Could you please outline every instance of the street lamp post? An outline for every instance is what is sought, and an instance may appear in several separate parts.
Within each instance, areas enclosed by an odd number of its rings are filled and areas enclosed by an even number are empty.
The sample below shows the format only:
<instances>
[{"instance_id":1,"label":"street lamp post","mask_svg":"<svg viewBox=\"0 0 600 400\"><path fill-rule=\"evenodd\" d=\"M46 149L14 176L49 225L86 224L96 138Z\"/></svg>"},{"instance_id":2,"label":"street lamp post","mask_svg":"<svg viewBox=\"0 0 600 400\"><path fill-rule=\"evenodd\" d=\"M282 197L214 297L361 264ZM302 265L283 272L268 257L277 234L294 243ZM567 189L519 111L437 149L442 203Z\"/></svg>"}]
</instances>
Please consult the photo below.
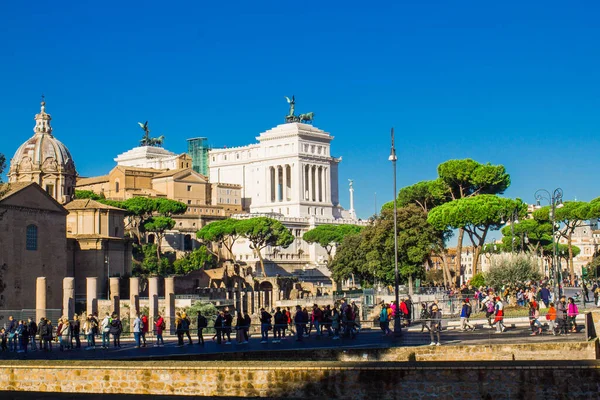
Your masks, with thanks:
<instances>
[{"instance_id":1,"label":"street lamp post","mask_svg":"<svg viewBox=\"0 0 600 400\"><path fill-rule=\"evenodd\" d=\"M397 221L397 199L396 176L396 169L397 158L394 141L394 128L391 128L391 152L388 160L391 161L393 166L393 176L394 212L393 216L394 220L394 254L395 288L395 293L396 311L394 315L394 335L398 337L402 335L401 327L399 293L399 282L398 259L398 244Z\"/></svg>"},{"instance_id":2,"label":"street lamp post","mask_svg":"<svg viewBox=\"0 0 600 400\"><path fill-rule=\"evenodd\" d=\"M535 192L536 203L536 207L540 207L540 200L547 200L551 207L550 214L550 218L552 226L553 254L553 263L552 267L553 277L553 290L554 302L558 301L560 294L559 270L558 263L558 242L556 238L555 212L557 208L561 208L563 205L562 201L563 197L563 192L561 188L556 188L551 194L548 190L540 189Z\"/></svg>"}]
</instances>

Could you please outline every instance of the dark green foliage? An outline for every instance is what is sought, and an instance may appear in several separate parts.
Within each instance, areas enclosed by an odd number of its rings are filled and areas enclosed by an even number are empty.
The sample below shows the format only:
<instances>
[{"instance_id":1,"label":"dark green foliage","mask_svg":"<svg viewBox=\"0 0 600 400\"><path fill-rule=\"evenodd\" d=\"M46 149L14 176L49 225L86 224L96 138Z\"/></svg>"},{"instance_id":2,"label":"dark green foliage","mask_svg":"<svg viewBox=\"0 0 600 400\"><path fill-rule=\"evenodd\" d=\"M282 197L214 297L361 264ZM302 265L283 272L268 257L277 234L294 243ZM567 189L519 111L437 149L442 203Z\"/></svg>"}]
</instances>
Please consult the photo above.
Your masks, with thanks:
<instances>
[{"instance_id":1,"label":"dark green foliage","mask_svg":"<svg viewBox=\"0 0 600 400\"><path fill-rule=\"evenodd\" d=\"M101 200L105 200L105 197L103 193L101 194L97 194L94 192L90 190L75 190L75 199L89 199L97 201Z\"/></svg>"},{"instance_id":2,"label":"dark green foliage","mask_svg":"<svg viewBox=\"0 0 600 400\"><path fill-rule=\"evenodd\" d=\"M356 234L360 232L362 228L360 226L344 224L342 225L320 225L310 230L303 235L303 240L309 243L317 243L326 250L328 257L328 267L331 263L332 259L332 252L334 248L339 245L346 236Z\"/></svg>"},{"instance_id":3,"label":"dark green foliage","mask_svg":"<svg viewBox=\"0 0 600 400\"><path fill-rule=\"evenodd\" d=\"M173 263L173 269L176 274L185 275L193 271L201 269L208 269L216 267L216 257L208 251L205 246L201 246L200 248L196 249L184 257L177 260Z\"/></svg>"}]
</instances>

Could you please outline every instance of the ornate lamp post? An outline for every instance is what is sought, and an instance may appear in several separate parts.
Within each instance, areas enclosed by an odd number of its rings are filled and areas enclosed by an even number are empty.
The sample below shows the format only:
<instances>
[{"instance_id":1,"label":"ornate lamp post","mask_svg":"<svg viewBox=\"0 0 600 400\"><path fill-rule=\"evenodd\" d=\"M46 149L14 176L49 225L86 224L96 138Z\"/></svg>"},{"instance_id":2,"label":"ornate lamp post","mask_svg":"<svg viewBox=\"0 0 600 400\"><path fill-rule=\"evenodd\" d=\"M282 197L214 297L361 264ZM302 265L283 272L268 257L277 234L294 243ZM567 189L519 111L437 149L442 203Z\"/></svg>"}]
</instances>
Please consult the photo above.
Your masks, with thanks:
<instances>
[{"instance_id":1,"label":"ornate lamp post","mask_svg":"<svg viewBox=\"0 0 600 400\"><path fill-rule=\"evenodd\" d=\"M553 290L554 302L558 301L560 294L560 290L558 258L557 249L558 251L558 241L556 237L555 212L557 208L563 208L562 198L563 200L563 192L561 188L556 188L551 194L548 190L540 189L535 192L536 204L536 208L539 208L541 200L547 200L551 207L550 214L550 218L552 226L553 254L553 261L552 265L553 277Z\"/></svg>"},{"instance_id":2,"label":"ornate lamp post","mask_svg":"<svg viewBox=\"0 0 600 400\"><path fill-rule=\"evenodd\" d=\"M398 260L398 247L397 224L397 199L396 176L396 165L397 159L394 141L394 128L391 128L391 152L388 159L392 162L393 168L394 214L393 216L394 220L394 245L395 281L395 293L396 311L394 317L394 335L398 337L402 335L400 315L399 292L399 283Z\"/></svg>"}]
</instances>

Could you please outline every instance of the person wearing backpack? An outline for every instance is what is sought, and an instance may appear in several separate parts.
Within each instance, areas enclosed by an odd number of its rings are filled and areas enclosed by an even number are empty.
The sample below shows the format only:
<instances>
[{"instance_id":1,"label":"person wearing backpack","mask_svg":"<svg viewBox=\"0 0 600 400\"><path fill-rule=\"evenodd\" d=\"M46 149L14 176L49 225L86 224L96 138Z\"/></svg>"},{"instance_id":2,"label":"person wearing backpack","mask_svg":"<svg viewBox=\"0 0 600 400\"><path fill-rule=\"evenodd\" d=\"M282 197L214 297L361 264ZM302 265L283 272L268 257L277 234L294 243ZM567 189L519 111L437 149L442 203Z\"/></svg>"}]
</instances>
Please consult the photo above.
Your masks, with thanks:
<instances>
[{"instance_id":1,"label":"person wearing backpack","mask_svg":"<svg viewBox=\"0 0 600 400\"><path fill-rule=\"evenodd\" d=\"M262 338L261 343L268 343L268 333L271 328L271 325L272 315L269 313L263 308L261 308L260 312L261 332L261 336Z\"/></svg>"},{"instance_id":2,"label":"person wearing backpack","mask_svg":"<svg viewBox=\"0 0 600 400\"><path fill-rule=\"evenodd\" d=\"M163 332L166 328L166 324L164 318L159 314L155 322L156 336L156 342L155 346L157 347L164 346Z\"/></svg>"},{"instance_id":3,"label":"person wearing backpack","mask_svg":"<svg viewBox=\"0 0 600 400\"><path fill-rule=\"evenodd\" d=\"M391 332L389 328L389 315L388 308L386 304L382 303L381 305L381 309L379 315L379 324L384 336L389 335Z\"/></svg>"},{"instance_id":4,"label":"person wearing backpack","mask_svg":"<svg viewBox=\"0 0 600 400\"><path fill-rule=\"evenodd\" d=\"M193 345L193 343L192 339L190 335L190 329L191 321L185 312L182 312L181 317L182 318L181 325L183 332L183 334L187 336L189 342L188 343L189 345Z\"/></svg>"},{"instance_id":5,"label":"person wearing backpack","mask_svg":"<svg viewBox=\"0 0 600 400\"><path fill-rule=\"evenodd\" d=\"M486 317L488 321L489 328L493 328L492 320L492 316L494 316L495 310L495 304L492 298L489 298L485 304L486 310Z\"/></svg>"},{"instance_id":6,"label":"person wearing backpack","mask_svg":"<svg viewBox=\"0 0 600 400\"><path fill-rule=\"evenodd\" d=\"M472 311L472 309L469 298L465 298L461 311L461 316L460 314L461 322L461 329L462 331L466 331L468 326L471 331L475 331L475 326L470 324L469 321L470 316Z\"/></svg>"},{"instance_id":7,"label":"person wearing backpack","mask_svg":"<svg viewBox=\"0 0 600 400\"><path fill-rule=\"evenodd\" d=\"M113 342L114 348L121 348L120 341L120 336L122 332L122 324L117 314L115 312L112 316L112 319L110 323L109 333L113 336Z\"/></svg>"},{"instance_id":8,"label":"person wearing backpack","mask_svg":"<svg viewBox=\"0 0 600 400\"><path fill-rule=\"evenodd\" d=\"M203 330L208 327L207 326L208 322L205 316L204 317L200 311L198 311L197 315L198 335L198 344L200 345L204 345Z\"/></svg>"}]
</instances>

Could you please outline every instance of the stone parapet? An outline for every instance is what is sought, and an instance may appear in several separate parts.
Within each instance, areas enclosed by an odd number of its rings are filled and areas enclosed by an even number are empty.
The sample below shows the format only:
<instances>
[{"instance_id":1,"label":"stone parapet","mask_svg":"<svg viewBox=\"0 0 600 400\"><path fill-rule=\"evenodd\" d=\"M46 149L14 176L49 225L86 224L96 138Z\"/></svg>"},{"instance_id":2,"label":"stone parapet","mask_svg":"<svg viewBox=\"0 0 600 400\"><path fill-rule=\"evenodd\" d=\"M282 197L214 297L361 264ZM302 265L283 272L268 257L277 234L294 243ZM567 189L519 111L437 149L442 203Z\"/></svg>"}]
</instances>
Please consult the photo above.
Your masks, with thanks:
<instances>
[{"instance_id":1,"label":"stone parapet","mask_svg":"<svg viewBox=\"0 0 600 400\"><path fill-rule=\"evenodd\" d=\"M248 362L235 366L230 363L118 362L68 362L62 363L26 363L0 365L0 389L10 391L22 391L107 394L111 393L151 395L268 397L272 398L387 399L405 398L418 399L438 397L446 399L517 398L563 398L566 393L572 398L597 398L600 379L600 366L597 362L543 363L471 363L466 365L458 363L436 365L401 363L381 363L350 365L341 363L281 362L272 363Z\"/></svg>"}]
</instances>

